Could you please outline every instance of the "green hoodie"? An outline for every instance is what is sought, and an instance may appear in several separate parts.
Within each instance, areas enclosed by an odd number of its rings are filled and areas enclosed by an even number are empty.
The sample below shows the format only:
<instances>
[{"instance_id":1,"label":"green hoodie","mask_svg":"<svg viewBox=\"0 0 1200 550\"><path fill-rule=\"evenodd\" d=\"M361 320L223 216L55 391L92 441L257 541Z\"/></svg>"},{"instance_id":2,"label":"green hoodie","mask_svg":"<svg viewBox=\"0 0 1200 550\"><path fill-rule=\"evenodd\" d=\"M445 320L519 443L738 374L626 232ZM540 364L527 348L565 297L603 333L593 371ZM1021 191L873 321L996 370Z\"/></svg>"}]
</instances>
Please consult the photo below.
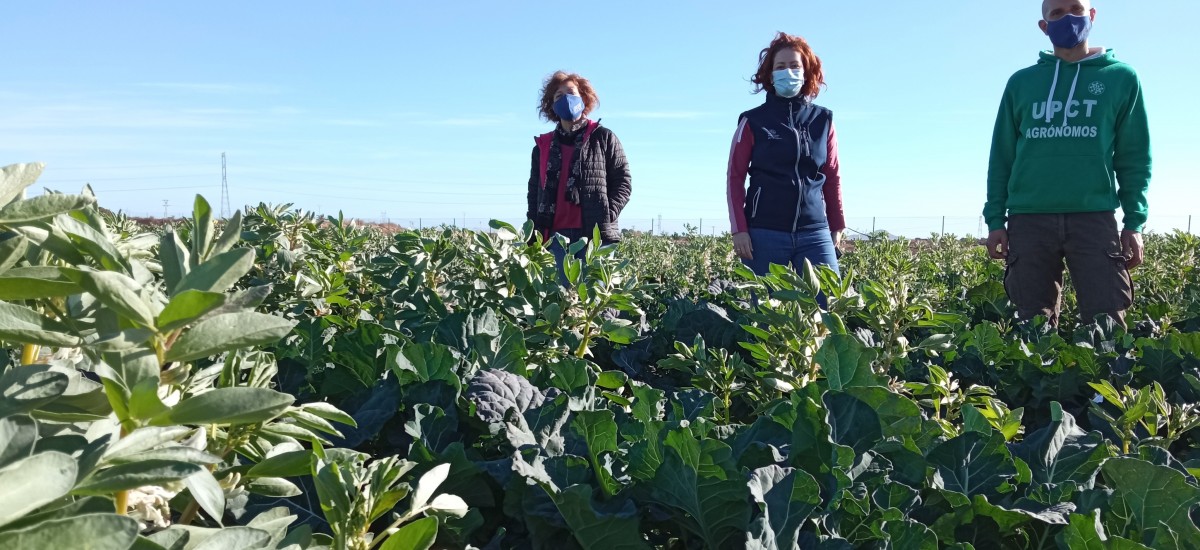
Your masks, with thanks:
<instances>
[{"instance_id":1,"label":"green hoodie","mask_svg":"<svg viewBox=\"0 0 1200 550\"><path fill-rule=\"evenodd\" d=\"M1063 61L1049 52L1042 52L1037 64L1015 73L1009 80L999 109L993 136L988 174L987 200L983 212L990 231L1004 228L1007 213L1020 214L1098 212L1123 208L1125 229L1140 232L1147 219L1147 190L1151 174L1150 140L1144 100L1138 76L1132 67L1115 59L1111 49L1076 63Z\"/></svg>"}]
</instances>

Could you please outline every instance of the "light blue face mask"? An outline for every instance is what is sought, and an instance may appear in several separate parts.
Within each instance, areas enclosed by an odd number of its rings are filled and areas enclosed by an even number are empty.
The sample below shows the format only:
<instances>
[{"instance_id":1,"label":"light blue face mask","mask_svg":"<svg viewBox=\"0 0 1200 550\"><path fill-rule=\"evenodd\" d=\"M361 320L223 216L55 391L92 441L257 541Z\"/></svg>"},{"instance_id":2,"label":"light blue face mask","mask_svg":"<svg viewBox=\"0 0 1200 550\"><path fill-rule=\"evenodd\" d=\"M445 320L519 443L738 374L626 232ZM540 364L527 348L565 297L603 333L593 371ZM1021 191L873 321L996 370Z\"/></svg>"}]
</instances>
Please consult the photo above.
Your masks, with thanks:
<instances>
[{"instance_id":1,"label":"light blue face mask","mask_svg":"<svg viewBox=\"0 0 1200 550\"><path fill-rule=\"evenodd\" d=\"M799 95L805 83L803 71L799 69L780 69L772 72L772 84L776 93L780 96L786 98L792 98Z\"/></svg>"}]
</instances>

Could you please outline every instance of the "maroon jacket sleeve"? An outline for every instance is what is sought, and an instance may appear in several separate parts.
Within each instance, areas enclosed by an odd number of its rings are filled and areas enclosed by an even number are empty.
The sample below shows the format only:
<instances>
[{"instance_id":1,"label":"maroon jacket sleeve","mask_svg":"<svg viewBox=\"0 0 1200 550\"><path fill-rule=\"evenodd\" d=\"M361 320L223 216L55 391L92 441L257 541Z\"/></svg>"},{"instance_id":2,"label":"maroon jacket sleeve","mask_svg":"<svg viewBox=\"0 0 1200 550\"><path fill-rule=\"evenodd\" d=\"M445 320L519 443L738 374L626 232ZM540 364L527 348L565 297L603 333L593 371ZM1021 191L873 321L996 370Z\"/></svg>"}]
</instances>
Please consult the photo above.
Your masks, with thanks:
<instances>
[{"instance_id":1,"label":"maroon jacket sleeve","mask_svg":"<svg viewBox=\"0 0 1200 550\"><path fill-rule=\"evenodd\" d=\"M739 123L732 142L727 169L727 197L731 228L731 233L745 232L748 228L744 210L746 197L745 183L750 163L754 137L752 132L747 127L748 122L746 118L742 118Z\"/></svg>"},{"instance_id":2,"label":"maroon jacket sleeve","mask_svg":"<svg viewBox=\"0 0 1200 550\"><path fill-rule=\"evenodd\" d=\"M823 188L823 192L826 205L826 213L830 231L842 231L846 226L843 208L840 175L840 168L835 128L831 120L828 139L828 154L827 161L822 171L826 178Z\"/></svg>"}]
</instances>

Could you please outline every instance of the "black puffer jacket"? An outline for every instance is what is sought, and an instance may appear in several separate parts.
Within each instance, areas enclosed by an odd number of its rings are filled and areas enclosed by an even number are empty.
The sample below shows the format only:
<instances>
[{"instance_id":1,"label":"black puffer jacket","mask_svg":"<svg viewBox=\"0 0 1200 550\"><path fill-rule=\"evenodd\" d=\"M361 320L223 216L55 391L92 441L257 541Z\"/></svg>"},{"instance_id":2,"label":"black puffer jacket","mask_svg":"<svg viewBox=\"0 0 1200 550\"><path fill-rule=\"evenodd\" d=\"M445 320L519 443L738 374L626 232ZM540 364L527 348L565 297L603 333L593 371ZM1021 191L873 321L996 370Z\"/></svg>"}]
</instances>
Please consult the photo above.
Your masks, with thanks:
<instances>
[{"instance_id":1,"label":"black puffer jacket","mask_svg":"<svg viewBox=\"0 0 1200 550\"><path fill-rule=\"evenodd\" d=\"M621 237L617 219L629 200L631 193L631 176L626 156L621 144L613 132L595 122L588 122L593 126L590 136L584 144L581 169L583 178L578 184L581 193L582 227L585 235L590 235L594 227L599 225L602 238L605 242L619 242ZM538 193L545 177L551 140L556 139L553 131L535 138L535 145L533 149L531 173L528 185L528 202L527 219L536 221ZM552 228L537 226L538 231L547 231Z\"/></svg>"}]
</instances>

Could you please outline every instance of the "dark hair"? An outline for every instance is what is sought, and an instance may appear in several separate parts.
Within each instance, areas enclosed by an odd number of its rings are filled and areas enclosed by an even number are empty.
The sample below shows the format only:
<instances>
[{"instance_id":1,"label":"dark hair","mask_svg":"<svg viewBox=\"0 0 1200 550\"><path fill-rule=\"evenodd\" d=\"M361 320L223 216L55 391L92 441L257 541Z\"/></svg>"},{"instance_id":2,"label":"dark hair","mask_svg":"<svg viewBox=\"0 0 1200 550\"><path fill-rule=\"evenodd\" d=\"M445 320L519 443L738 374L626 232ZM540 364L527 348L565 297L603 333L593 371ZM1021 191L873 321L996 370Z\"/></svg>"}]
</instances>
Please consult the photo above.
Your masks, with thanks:
<instances>
[{"instance_id":1,"label":"dark hair","mask_svg":"<svg viewBox=\"0 0 1200 550\"><path fill-rule=\"evenodd\" d=\"M801 91L801 95L807 97L817 97L820 88L825 83L820 59L815 54L803 38L779 32L767 48L760 52L758 69L751 79L756 86L755 93L765 90L771 93L775 93L772 83L772 76L775 54L785 49L792 49L800 53L804 67L805 82Z\"/></svg>"},{"instance_id":2,"label":"dark hair","mask_svg":"<svg viewBox=\"0 0 1200 550\"><path fill-rule=\"evenodd\" d=\"M547 78L543 84L539 106L540 117L550 122L557 122L561 119L554 113L553 106L555 99L555 94L559 87L567 83L575 84L584 103L583 116L587 115L595 109L599 102L597 94L587 79L577 74L558 71Z\"/></svg>"}]
</instances>

